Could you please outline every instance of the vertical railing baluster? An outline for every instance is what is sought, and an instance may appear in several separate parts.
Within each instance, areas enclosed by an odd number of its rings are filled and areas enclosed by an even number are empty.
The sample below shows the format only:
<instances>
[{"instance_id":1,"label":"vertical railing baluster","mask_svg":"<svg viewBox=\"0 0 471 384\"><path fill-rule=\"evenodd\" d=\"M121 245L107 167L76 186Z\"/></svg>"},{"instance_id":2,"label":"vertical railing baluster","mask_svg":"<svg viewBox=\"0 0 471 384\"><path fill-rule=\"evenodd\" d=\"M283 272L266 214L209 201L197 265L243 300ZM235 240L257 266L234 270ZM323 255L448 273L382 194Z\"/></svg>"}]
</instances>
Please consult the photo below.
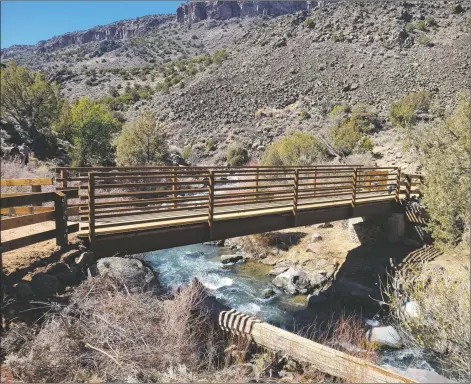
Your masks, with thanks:
<instances>
[{"instance_id":1,"label":"vertical railing baluster","mask_svg":"<svg viewBox=\"0 0 471 384\"><path fill-rule=\"evenodd\" d=\"M89 238L90 246L93 251L95 243L95 176L92 172L88 172L88 216L89 234Z\"/></svg>"},{"instance_id":2,"label":"vertical railing baluster","mask_svg":"<svg viewBox=\"0 0 471 384\"><path fill-rule=\"evenodd\" d=\"M293 194L293 214L295 218L295 224L296 222L296 218L298 206L298 197L299 177L299 171L297 168L294 173L294 177Z\"/></svg>"},{"instance_id":3,"label":"vertical railing baluster","mask_svg":"<svg viewBox=\"0 0 471 384\"><path fill-rule=\"evenodd\" d=\"M177 204L176 197L177 197L176 193L177 187L176 185L177 179L175 171L175 169L172 169L172 191L173 207L176 208L177 208Z\"/></svg>"},{"instance_id":4,"label":"vertical railing baluster","mask_svg":"<svg viewBox=\"0 0 471 384\"><path fill-rule=\"evenodd\" d=\"M395 201L398 202L400 201L400 183L401 173L401 169L399 166L397 169L396 185L395 192Z\"/></svg>"},{"instance_id":5,"label":"vertical railing baluster","mask_svg":"<svg viewBox=\"0 0 471 384\"><path fill-rule=\"evenodd\" d=\"M410 200L411 195L412 181L412 177L408 174L406 174L406 200Z\"/></svg>"},{"instance_id":6,"label":"vertical railing baluster","mask_svg":"<svg viewBox=\"0 0 471 384\"><path fill-rule=\"evenodd\" d=\"M255 190L256 194L255 196L255 200L258 200L259 186L259 167L257 167L256 170L255 185L256 189Z\"/></svg>"},{"instance_id":7,"label":"vertical railing baluster","mask_svg":"<svg viewBox=\"0 0 471 384\"><path fill-rule=\"evenodd\" d=\"M313 197L316 197L317 181L317 166L315 166L314 170L313 187L314 191L313 192Z\"/></svg>"},{"instance_id":8,"label":"vertical railing baluster","mask_svg":"<svg viewBox=\"0 0 471 384\"><path fill-rule=\"evenodd\" d=\"M351 205L353 209L355 207L356 199L357 182L358 176L358 169L355 167L353 171L352 184L352 196Z\"/></svg>"},{"instance_id":9,"label":"vertical railing baluster","mask_svg":"<svg viewBox=\"0 0 471 384\"><path fill-rule=\"evenodd\" d=\"M209 233L210 241L213 237L213 230L214 208L214 171L210 169L209 173L208 186L208 217Z\"/></svg>"}]
</instances>

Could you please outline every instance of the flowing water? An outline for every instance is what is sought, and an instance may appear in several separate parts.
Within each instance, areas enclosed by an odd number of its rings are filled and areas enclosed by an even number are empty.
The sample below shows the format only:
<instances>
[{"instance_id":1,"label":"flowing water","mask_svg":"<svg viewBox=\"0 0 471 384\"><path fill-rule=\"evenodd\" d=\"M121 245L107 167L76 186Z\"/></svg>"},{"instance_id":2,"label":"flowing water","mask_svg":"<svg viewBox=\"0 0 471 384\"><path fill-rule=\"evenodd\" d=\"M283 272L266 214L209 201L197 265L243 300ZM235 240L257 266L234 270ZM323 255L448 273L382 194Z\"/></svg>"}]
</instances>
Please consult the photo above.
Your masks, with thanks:
<instances>
[{"instance_id":1,"label":"flowing water","mask_svg":"<svg viewBox=\"0 0 471 384\"><path fill-rule=\"evenodd\" d=\"M316 313L311 309L306 307L306 298L302 296L290 296L279 290L271 284L271 278L265 275L272 268L259 263L248 263L236 264L223 269L219 256L233 253L226 248L200 244L194 245L157 251L146 254L145 261L157 272L160 282L169 288L173 288L187 283L194 277L198 278L211 294L221 302L243 313L255 316L279 327L290 330L309 324L316 317ZM402 369L409 367L424 369L433 371L432 366L421 356L421 352L408 349L397 350L386 350L381 352L379 364L389 365ZM275 296L268 299L262 298L262 290L270 288L276 292Z\"/></svg>"}]
</instances>

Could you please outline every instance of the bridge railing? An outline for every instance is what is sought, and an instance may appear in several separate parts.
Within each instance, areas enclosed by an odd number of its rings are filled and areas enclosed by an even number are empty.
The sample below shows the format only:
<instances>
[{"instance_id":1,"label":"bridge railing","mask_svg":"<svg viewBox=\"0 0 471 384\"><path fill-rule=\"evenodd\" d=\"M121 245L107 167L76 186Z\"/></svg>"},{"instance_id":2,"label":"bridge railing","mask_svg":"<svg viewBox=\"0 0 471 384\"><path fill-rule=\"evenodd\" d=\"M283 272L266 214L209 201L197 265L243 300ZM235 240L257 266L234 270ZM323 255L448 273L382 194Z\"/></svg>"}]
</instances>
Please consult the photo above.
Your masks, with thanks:
<instances>
[{"instance_id":1,"label":"bridge railing","mask_svg":"<svg viewBox=\"0 0 471 384\"><path fill-rule=\"evenodd\" d=\"M396 168L365 168L354 166L313 166L309 167L253 167L215 168L197 167L189 169L185 167L126 170L115 170L104 172L88 172L87 184L79 187L85 194L81 194L80 214L84 229L88 227L90 241L94 239L97 226L101 229L127 226L131 227L136 224L159 222L168 226L199 222L208 222L210 230L214 221L260 214L264 214L271 209L286 209L295 215L298 210L309 209L337 204L355 204L382 199L398 199L400 191L400 170Z\"/></svg>"}]
</instances>

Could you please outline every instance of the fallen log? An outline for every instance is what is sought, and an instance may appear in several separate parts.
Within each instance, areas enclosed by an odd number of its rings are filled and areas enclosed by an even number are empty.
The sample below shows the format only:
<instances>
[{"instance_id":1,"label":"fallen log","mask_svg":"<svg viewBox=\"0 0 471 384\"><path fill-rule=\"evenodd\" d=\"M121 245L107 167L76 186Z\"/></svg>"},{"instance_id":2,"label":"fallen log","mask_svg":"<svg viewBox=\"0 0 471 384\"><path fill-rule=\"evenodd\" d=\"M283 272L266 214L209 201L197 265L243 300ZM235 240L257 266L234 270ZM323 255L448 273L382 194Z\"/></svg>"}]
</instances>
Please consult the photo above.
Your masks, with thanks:
<instances>
[{"instance_id":1,"label":"fallen log","mask_svg":"<svg viewBox=\"0 0 471 384\"><path fill-rule=\"evenodd\" d=\"M291 357L300 362L309 363L318 370L333 376L353 382L380 383L417 383L415 381L361 359L318 343L264 322L248 315L243 314L220 303L213 297L205 294L203 300L203 307L208 310L211 320L218 324L224 331L247 337L256 344ZM197 284L205 293L203 285L195 278L191 284Z\"/></svg>"}]
</instances>

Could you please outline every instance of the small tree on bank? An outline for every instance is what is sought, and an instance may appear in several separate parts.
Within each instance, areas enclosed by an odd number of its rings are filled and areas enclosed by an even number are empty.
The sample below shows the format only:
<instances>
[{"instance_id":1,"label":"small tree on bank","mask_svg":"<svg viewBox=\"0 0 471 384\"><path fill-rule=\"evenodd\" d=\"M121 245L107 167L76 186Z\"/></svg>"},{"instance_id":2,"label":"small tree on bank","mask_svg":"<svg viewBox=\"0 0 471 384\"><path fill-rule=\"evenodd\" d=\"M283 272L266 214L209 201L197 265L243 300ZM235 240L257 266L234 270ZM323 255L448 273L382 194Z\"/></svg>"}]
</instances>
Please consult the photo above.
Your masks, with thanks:
<instances>
[{"instance_id":1,"label":"small tree on bank","mask_svg":"<svg viewBox=\"0 0 471 384\"><path fill-rule=\"evenodd\" d=\"M116 161L118 165L123 166L152 165L161 164L163 156L168 152L168 147L166 134L162 131L162 125L158 123L155 114L148 110L145 110L138 119L131 123L126 124L115 142L116 146Z\"/></svg>"},{"instance_id":2,"label":"small tree on bank","mask_svg":"<svg viewBox=\"0 0 471 384\"><path fill-rule=\"evenodd\" d=\"M80 101L72 105L71 113L72 121L73 148L71 154L73 166L79 166L109 165L114 163L114 153L112 143L112 135L118 132L121 124L106 106L96 101L83 97Z\"/></svg>"}]
</instances>

